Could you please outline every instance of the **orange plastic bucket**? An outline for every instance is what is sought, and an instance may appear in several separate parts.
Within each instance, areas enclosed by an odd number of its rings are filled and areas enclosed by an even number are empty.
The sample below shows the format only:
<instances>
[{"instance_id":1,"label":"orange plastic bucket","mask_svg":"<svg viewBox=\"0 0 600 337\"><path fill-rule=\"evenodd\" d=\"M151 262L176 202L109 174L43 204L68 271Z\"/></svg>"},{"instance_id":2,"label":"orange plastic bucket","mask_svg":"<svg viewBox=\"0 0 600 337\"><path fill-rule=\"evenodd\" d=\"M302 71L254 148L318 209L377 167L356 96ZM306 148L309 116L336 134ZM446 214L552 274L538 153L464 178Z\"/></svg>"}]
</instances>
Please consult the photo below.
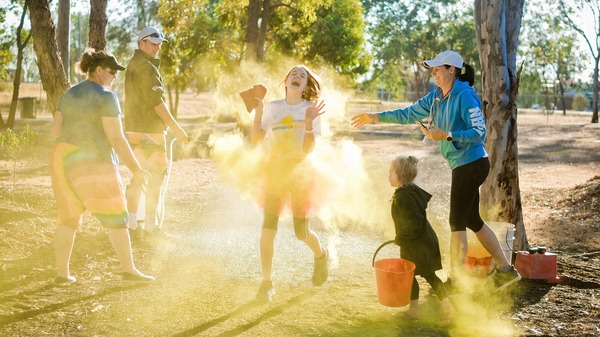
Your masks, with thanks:
<instances>
[{"instance_id":1,"label":"orange plastic bucket","mask_svg":"<svg viewBox=\"0 0 600 337\"><path fill-rule=\"evenodd\" d=\"M468 245L468 249L467 254L465 260L465 268L467 272L474 276L485 276L491 272L494 267L493 261L491 256L484 247L477 243L473 243Z\"/></svg>"},{"instance_id":2,"label":"orange plastic bucket","mask_svg":"<svg viewBox=\"0 0 600 337\"><path fill-rule=\"evenodd\" d=\"M410 297L412 289L412 284L414 277L415 265L413 262L400 258L388 258L375 261L375 257L382 247L395 241L391 240L381 245L376 251L373 257L372 265L374 266L376 273L378 299L380 304L391 307L401 307L410 304Z\"/></svg>"}]
</instances>

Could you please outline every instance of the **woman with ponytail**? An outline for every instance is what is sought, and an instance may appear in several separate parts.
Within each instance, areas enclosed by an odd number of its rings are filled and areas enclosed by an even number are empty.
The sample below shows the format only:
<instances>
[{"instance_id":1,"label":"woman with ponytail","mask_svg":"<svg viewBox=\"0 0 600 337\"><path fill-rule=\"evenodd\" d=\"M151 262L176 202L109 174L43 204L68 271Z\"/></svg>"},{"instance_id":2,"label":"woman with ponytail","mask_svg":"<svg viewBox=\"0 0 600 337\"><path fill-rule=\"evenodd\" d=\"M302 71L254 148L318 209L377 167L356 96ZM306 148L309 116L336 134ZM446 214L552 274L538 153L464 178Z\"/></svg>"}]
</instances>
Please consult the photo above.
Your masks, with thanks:
<instances>
[{"instance_id":1,"label":"woman with ponytail","mask_svg":"<svg viewBox=\"0 0 600 337\"><path fill-rule=\"evenodd\" d=\"M443 157L447 160L452 171L449 220L451 231L450 250L451 264L450 275L453 281L460 283L468 246L466 228L472 230L485 249L492 255L497 268L492 276L497 291L519 281L521 277L504 255L494 232L481 218L479 210L479 188L489 174L490 164L484 145L486 134L485 120L481 110L481 102L473 88L474 80L474 69L464 61L457 51L448 50L438 54L433 60L424 60L423 65L431 69L437 88L407 108L375 113L364 113L353 116L351 124L357 128L370 123L396 123L401 124L418 123L421 130L427 139L431 139L438 142ZM457 285L448 278L447 287ZM426 125L420 122L427 118Z\"/></svg>"},{"instance_id":2,"label":"woman with ponytail","mask_svg":"<svg viewBox=\"0 0 600 337\"><path fill-rule=\"evenodd\" d=\"M82 56L77 68L87 79L68 89L62 97L54 117L51 134L56 140L52 151L50 168L52 184L58 209L58 217L54 240L57 269L56 283L68 283L75 282L76 278L70 274L70 259L77 229L81 226L83 213L88 211L108 230L108 235L121 266L123 280L140 281L153 281L154 277L143 274L134 265L129 234L127 228L128 216L124 191L118 167L120 159L134 175L132 179L136 181L146 181L148 173L141 168L124 136L121 121L122 114L117 96L110 90L118 72L125 69L112 54L102 51L87 51Z\"/></svg>"}]
</instances>

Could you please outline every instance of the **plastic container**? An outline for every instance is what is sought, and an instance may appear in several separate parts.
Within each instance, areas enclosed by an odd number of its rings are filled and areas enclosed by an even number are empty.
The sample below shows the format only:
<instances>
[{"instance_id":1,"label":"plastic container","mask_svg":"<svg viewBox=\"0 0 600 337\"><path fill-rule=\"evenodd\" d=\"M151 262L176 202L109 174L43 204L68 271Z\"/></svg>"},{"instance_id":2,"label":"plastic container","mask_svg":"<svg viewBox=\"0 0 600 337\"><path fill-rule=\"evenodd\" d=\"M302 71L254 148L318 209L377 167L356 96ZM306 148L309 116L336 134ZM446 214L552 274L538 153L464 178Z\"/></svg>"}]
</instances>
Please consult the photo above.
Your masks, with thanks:
<instances>
[{"instance_id":1,"label":"plastic container","mask_svg":"<svg viewBox=\"0 0 600 337\"><path fill-rule=\"evenodd\" d=\"M515 227L513 224L504 222L487 222L488 226L490 226L495 233L502 249L503 253L507 259L510 264L512 264L513 248L514 241L515 237Z\"/></svg>"},{"instance_id":2,"label":"plastic container","mask_svg":"<svg viewBox=\"0 0 600 337\"><path fill-rule=\"evenodd\" d=\"M477 241L476 242L469 244L465 261L465 268L467 272L474 276L484 276L491 272L494 266L492 258L489 252Z\"/></svg>"},{"instance_id":3,"label":"plastic container","mask_svg":"<svg viewBox=\"0 0 600 337\"><path fill-rule=\"evenodd\" d=\"M530 254L527 252L519 251L516 255L515 267L523 278L537 280L544 280L549 283L557 283L561 280L557 275L557 255L552 253L541 253Z\"/></svg>"},{"instance_id":4,"label":"plastic container","mask_svg":"<svg viewBox=\"0 0 600 337\"><path fill-rule=\"evenodd\" d=\"M414 277L414 272L416 267L413 262L400 258L386 258L375 261L376 255L384 246L395 242L393 240L383 243L375 252L373 258L372 264L375 269L376 275L378 299L380 304L390 307L401 307L410 304L410 297L412 289L412 284Z\"/></svg>"}]
</instances>

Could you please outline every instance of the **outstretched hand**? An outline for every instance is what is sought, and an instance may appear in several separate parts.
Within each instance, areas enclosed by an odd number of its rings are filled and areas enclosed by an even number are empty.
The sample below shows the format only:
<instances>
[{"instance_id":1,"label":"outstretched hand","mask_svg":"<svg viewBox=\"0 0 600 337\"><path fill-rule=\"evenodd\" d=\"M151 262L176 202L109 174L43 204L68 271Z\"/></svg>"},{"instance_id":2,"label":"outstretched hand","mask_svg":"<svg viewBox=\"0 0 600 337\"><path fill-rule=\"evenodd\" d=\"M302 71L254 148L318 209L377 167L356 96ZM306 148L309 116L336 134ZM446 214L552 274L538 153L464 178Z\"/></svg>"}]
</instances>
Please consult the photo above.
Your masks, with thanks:
<instances>
[{"instance_id":1,"label":"outstretched hand","mask_svg":"<svg viewBox=\"0 0 600 337\"><path fill-rule=\"evenodd\" d=\"M359 128L367 124L369 124L377 122L377 118L375 114L366 113L362 113L356 115L351 118L351 125L355 128Z\"/></svg>"},{"instance_id":2,"label":"outstretched hand","mask_svg":"<svg viewBox=\"0 0 600 337\"><path fill-rule=\"evenodd\" d=\"M325 104L323 100L321 100L313 105L313 106L307 108L305 112L305 123L312 126L312 122L319 116L325 113L326 111L324 110Z\"/></svg>"}]
</instances>

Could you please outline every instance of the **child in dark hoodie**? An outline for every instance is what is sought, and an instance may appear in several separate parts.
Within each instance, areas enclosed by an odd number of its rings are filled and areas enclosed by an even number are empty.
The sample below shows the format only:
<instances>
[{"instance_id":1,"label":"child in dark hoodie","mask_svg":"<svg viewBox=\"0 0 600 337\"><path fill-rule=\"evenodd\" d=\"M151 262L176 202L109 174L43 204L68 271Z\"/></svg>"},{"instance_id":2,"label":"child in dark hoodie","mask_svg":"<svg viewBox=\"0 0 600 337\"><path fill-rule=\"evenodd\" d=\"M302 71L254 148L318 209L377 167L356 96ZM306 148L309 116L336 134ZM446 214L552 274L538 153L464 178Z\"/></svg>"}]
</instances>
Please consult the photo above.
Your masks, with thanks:
<instances>
[{"instance_id":1,"label":"child in dark hoodie","mask_svg":"<svg viewBox=\"0 0 600 337\"><path fill-rule=\"evenodd\" d=\"M442 269L438 238L426 217L426 207L432 195L413 183L418 172L417 167L418 159L412 156L395 158L392 162L389 171L389 183L396 189L391 201L391 212L395 226L395 243L401 247L402 258L414 262L416 266L411 293L411 301L406 316L415 319L420 316L419 307L419 285L416 279L416 275L420 275L431 285L441 304L442 311L441 324L446 325L450 324L453 314L453 310L449 300L443 283L434 271Z\"/></svg>"}]
</instances>

